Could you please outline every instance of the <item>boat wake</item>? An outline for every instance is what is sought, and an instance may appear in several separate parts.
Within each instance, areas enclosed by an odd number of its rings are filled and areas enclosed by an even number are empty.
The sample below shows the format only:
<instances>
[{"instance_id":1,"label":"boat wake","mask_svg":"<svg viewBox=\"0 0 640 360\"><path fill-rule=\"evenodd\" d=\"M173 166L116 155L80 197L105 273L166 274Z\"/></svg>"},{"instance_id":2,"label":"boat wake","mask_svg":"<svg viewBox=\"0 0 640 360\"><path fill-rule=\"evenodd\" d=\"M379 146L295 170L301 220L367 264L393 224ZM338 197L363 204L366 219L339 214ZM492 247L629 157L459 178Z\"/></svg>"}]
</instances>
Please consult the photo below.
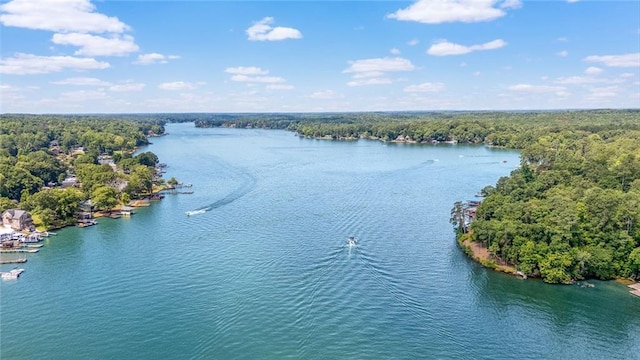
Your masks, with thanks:
<instances>
[{"instance_id":1,"label":"boat wake","mask_svg":"<svg viewBox=\"0 0 640 360\"><path fill-rule=\"evenodd\" d=\"M205 213L207 211L211 209L207 208L204 208L196 210L188 211L186 213L187 216L191 216Z\"/></svg>"},{"instance_id":2,"label":"boat wake","mask_svg":"<svg viewBox=\"0 0 640 360\"><path fill-rule=\"evenodd\" d=\"M199 209L191 211L186 212L187 216L193 216L191 215L201 214L228 204L243 197L248 193L255 187L256 181L254 177L248 174L243 174L243 181L241 185L233 191L221 199L218 200Z\"/></svg>"}]
</instances>

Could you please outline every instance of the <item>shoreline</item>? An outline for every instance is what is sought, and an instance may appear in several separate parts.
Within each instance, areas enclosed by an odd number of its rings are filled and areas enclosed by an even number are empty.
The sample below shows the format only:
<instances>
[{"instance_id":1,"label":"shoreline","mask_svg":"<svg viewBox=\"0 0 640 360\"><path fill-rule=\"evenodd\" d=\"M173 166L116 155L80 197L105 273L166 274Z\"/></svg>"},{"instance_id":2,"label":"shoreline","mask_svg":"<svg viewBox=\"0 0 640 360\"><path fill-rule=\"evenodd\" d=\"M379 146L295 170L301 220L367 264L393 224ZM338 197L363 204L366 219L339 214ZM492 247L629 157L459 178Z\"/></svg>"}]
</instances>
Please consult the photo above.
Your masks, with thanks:
<instances>
[{"instance_id":1,"label":"shoreline","mask_svg":"<svg viewBox=\"0 0 640 360\"><path fill-rule=\"evenodd\" d=\"M517 271L516 267L510 264L493 259L487 248L476 242L471 241L467 236L457 236L457 242L466 255L484 267L487 268L523 279L527 279L525 275Z\"/></svg>"},{"instance_id":2,"label":"shoreline","mask_svg":"<svg viewBox=\"0 0 640 360\"><path fill-rule=\"evenodd\" d=\"M476 242L471 241L468 237L463 235L461 236L457 236L457 242L459 246L467 256L482 266L497 272L501 272L521 279L527 279L527 276L518 271L514 265L504 262L494 260L486 247ZM629 278L616 278L614 279L600 281L612 281L630 288L630 294L640 297L640 289L636 287L639 282ZM565 285L572 285L580 281L586 281L591 279L577 280L573 279L571 283Z\"/></svg>"}]
</instances>

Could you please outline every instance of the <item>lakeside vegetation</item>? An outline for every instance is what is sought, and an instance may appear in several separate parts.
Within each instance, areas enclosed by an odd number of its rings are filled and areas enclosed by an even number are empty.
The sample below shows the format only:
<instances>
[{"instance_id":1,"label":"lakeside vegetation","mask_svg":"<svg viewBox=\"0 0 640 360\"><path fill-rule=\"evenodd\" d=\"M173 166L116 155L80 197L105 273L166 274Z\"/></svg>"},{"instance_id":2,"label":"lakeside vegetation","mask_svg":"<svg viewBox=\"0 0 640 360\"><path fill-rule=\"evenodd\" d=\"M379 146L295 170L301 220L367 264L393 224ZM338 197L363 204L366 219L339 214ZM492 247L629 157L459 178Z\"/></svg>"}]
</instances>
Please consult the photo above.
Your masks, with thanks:
<instances>
[{"instance_id":1,"label":"lakeside vegetation","mask_svg":"<svg viewBox=\"0 0 640 360\"><path fill-rule=\"evenodd\" d=\"M527 276L540 277L548 283L564 283L591 278L640 277L640 110L587 110L550 112L472 112L404 113L284 114L160 114L77 116L1 115L0 120L0 210L17 206L32 211L42 224L49 226L73 221L73 215L80 203L90 198L98 209L105 209L152 191L154 176L153 166L159 161L153 153L144 153L132 158L135 149L148 143L147 137L164 133L164 124L168 122L194 122L197 127L219 127L285 129L306 137L343 140L362 139L429 144L442 142L478 144L517 149L522 153L520 168L480 190L486 197L472 214L462 201L454 205L452 220L462 241L473 241L487 249L492 259L484 265L510 264ZM75 174L82 187L50 188L44 185L59 183L70 174ZM114 166L97 163L103 153L113 158ZM58 141L61 154L53 154L51 141ZM84 148L84 154L73 151L79 147Z\"/></svg>"},{"instance_id":2,"label":"lakeside vegetation","mask_svg":"<svg viewBox=\"0 0 640 360\"><path fill-rule=\"evenodd\" d=\"M141 195L152 192L154 182L161 182L154 169L159 160L155 154L147 152L133 156L135 149L149 144L147 137L165 133L162 125L151 121L113 116L14 115L0 115L0 212L12 208L19 208L30 211L37 225L43 228L54 228L75 224L77 213L85 201L90 199L93 209L106 211L119 204L125 204Z\"/></svg>"},{"instance_id":3,"label":"lakeside vegetation","mask_svg":"<svg viewBox=\"0 0 640 360\"><path fill-rule=\"evenodd\" d=\"M604 127L600 130L565 129L542 136L522 149L521 167L513 171L510 176L500 178L496 185L482 189L487 196L477 208L472 220L465 217L466 211L459 202L454 206L452 217L461 237L483 244L497 260L513 264L525 275L539 277L550 283L567 283L588 278L609 279L620 277L638 278L640 274L640 155L640 131L623 128Z\"/></svg>"}]
</instances>

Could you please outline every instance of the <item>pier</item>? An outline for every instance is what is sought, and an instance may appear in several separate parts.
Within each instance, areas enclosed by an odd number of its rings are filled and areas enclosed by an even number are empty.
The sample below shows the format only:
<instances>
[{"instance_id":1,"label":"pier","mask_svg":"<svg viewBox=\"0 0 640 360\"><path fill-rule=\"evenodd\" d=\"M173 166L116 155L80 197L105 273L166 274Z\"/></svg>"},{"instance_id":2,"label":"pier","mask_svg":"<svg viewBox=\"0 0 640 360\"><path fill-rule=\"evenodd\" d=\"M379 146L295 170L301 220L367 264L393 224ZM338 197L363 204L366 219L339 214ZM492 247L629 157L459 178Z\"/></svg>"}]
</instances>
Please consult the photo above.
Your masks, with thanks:
<instances>
[{"instance_id":1,"label":"pier","mask_svg":"<svg viewBox=\"0 0 640 360\"><path fill-rule=\"evenodd\" d=\"M633 283L635 284L628 285L629 289L630 289L630 293L639 297L640 297L640 283Z\"/></svg>"}]
</instances>

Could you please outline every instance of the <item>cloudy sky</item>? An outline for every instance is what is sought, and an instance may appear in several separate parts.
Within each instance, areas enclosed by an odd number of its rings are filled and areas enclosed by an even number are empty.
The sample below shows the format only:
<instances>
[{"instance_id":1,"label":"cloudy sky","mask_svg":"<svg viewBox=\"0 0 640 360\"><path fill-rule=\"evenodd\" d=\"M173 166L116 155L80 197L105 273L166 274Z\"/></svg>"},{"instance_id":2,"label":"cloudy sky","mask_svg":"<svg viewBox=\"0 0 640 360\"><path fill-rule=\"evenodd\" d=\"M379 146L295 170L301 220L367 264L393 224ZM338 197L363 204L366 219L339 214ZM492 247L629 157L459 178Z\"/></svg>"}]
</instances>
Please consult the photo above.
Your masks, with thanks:
<instances>
[{"instance_id":1,"label":"cloudy sky","mask_svg":"<svg viewBox=\"0 0 640 360\"><path fill-rule=\"evenodd\" d=\"M259 112L538 109L590 108L640 108L640 1L429 0L407 1L174 1L0 0L0 113Z\"/></svg>"}]
</instances>

